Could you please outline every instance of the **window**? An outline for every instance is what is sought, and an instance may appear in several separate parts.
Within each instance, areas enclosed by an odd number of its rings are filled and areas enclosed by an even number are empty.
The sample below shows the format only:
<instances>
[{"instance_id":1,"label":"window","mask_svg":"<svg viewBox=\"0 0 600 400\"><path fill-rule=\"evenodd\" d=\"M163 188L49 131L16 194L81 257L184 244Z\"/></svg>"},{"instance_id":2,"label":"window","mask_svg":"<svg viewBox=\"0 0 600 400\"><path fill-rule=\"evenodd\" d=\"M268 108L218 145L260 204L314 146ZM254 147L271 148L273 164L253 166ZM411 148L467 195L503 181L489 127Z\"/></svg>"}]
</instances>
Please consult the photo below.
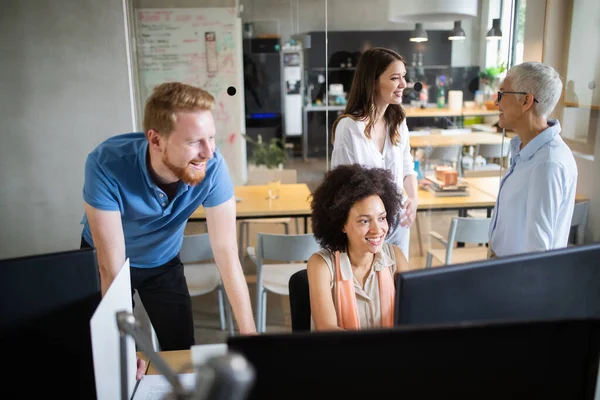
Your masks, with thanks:
<instances>
[{"instance_id":1,"label":"window","mask_svg":"<svg viewBox=\"0 0 600 400\"><path fill-rule=\"evenodd\" d=\"M573 150L590 154L594 153L596 137L600 126L599 122L600 104L600 91L597 87L600 83L600 50L597 44L600 40L600 27L597 23L597 18L600 14L600 3L595 0L573 0L569 19L570 23L566 30L567 34L566 58L566 69L563 74L564 80L564 98L562 102L562 117L563 137Z\"/></svg>"},{"instance_id":2,"label":"window","mask_svg":"<svg viewBox=\"0 0 600 400\"><path fill-rule=\"evenodd\" d=\"M515 7L514 20L514 26L512 39L511 58L510 66L522 63L523 61L524 41L526 2L526 0L515 0L514 9Z\"/></svg>"}]
</instances>

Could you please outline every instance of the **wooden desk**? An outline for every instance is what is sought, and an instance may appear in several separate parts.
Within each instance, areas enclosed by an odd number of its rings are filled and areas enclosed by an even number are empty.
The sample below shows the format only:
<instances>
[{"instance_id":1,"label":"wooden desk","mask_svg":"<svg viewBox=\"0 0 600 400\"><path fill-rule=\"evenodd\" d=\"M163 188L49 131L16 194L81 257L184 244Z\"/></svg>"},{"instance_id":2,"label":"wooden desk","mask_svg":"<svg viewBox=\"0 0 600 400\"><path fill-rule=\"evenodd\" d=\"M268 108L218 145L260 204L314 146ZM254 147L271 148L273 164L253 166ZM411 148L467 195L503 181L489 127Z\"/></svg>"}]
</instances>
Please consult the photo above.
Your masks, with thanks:
<instances>
[{"instance_id":1,"label":"wooden desk","mask_svg":"<svg viewBox=\"0 0 600 400\"><path fill-rule=\"evenodd\" d=\"M435 134L419 136L411 136L409 140L410 148L436 147L456 145L469 146L475 146L478 144L502 144L502 135L494 133L480 132L472 132L474 133L467 134L445 135ZM510 141L510 138L504 138L505 141Z\"/></svg>"},{"instance_id":2,"label":"wooden desk","mask_svg":"<svg viewBox=\"0 0 600 400\"><path fill-rule=\"evenodd\" d=\"M461 110L451 110L447 107L443 108L430 108L432 107L425 108L405 107L406 115L407 118L430 117L446 117L469 116L488 116L499 115L499 110L489 110L485 108L472 108L468 109L464 108Z\"/></svg>"},{"instance_id":3,"label":"wooden desk","mask_svg":"<svg viewBox=\"0 0 600 400\"><path fill-rule=\"evenodd\" d=\"M243 219L270 218L292 217L304 219L304 231L307 232L307 219L311 215L310 198L311 192L306 184L303 183L299 184L282 184L280 187L280 194L279 198L274 200L268 199L268 186L264 185L256 186L236 186L234 190L237 198L242 200L236 203L236 219ZM199 207L189 218L190 221L205 221L205 213L203 207Z\"/></svg>"},{"instance_id":4,"label":"wooden desk","mask_svg":"<svg viewBox=\"0 0 600 400\"><path fill-rule=\"evenodd\" d=\"M175 351L162 351L158 353L163 359L171 369L173 369L177 373L192 373L193 371L192 363L191 358L191 350L179 350ZM161 374L150 361L148 367L146 374L149 375L156 375Z\"/></svg>"},{"instance_id":5,"label":"wooden desk","mask_svg":"<svg viewBox=\"0 0 600 400\"><path fill-rule=\"evenodd\" d=\"M406 114L406 118L419 118L442 117L478 116L486 116L499 115L499 110L489 110L485 108L464 108L461 110L451 110L447 107L443 108L430 107L426 108L405 107ZM322 105L318 106L312 105L305 105L303 108L302 145L302 152L304 161L308 159L308 113L313 112L336 111L341 114L345 109L346 105Z\"/></svg>"},{"instance_id":6,"label":"wooden desk","mask_svg":"<svg viewBox=\"0 0 600 400\"><path fill-rule=\"evenodd\" d=\"M473 178L463 178L464 181L468 183L470 188L475 188L487 194L496 198L499 191L500 183L500 178L496 177L477 177ZM588 201L589 199L583 196L576 194L576 198L575 201L579 203L580 202Z\"/></svg>"},{"instance_id":7,"label":"wooden desk","mask_svg":"<svg viewBox=\"0 0 600 400\"><path fill-rule=\"evenodd\" d=\"M469 196L463 196L438 197L426 190L418 189L418 212L455 210L459 211L459 216L465 216L467 210L474 209L485 209L491 212L495 204L497 198L474 187L469 187Z\"/></svg>"},{"instance_id":8,"label":"wooden desk","mask_svg":"<svg viewBox=\"0 0 600 400\"><path fill-rule=\"evenodd\" d=\"M485 193L496 198L499 190L500 182L500 177L475 177L473 178L463 178L464 181L468 183L469 187L473 187Z\"/></svg>"}]
</instances>

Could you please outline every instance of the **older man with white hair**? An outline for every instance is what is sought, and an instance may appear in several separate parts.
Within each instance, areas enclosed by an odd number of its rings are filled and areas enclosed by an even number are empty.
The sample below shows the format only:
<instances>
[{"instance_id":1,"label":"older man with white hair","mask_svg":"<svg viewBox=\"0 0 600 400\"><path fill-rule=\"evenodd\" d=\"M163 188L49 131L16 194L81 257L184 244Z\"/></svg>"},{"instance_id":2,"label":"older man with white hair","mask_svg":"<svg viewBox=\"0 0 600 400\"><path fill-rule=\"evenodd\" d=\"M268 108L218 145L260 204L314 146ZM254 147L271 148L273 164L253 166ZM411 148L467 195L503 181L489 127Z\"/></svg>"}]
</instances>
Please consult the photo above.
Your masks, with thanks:
<instances>
[{"instance_id":1,"label":"older man with white hair","mask_svg":"<svg viewBox=\"0 0 600 400\"><path fill-rule=\"evenodd\" d=\"M548 118L561 96L563 84L559 75L552 67L536 62L526 62L510 68L498 93L496 104L500 110L499 123L500 127L513 130L517 134L510 142L511 164L501 183L490 227L490 253L492 257L547 250L567 246L575 199L578 171L572 152L560 136L561 128L559 122Z\"/></svg>"}]
</instances>

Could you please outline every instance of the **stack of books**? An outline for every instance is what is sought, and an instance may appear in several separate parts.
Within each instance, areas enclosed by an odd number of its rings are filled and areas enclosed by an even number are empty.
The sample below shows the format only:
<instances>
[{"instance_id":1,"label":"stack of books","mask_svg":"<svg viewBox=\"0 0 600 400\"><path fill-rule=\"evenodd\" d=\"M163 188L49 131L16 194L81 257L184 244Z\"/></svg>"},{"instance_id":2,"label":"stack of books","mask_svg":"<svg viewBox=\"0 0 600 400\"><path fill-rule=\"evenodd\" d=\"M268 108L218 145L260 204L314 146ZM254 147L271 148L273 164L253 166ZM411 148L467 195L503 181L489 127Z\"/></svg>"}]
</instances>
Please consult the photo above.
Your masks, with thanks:
<instances>
[{"instance_id":1,"label":"stack of books","mask_svg":"<svg viewBox=\"0 0 600 400\"><path fill-rule=\"evenodd\" d=\"M438 197L459 196L469 196L468 183L464 182L460 177L455 184L446 184L432 175L426 175L419 183L420 188L427 190L433 194Z\"/></svg>"}]
</instances>

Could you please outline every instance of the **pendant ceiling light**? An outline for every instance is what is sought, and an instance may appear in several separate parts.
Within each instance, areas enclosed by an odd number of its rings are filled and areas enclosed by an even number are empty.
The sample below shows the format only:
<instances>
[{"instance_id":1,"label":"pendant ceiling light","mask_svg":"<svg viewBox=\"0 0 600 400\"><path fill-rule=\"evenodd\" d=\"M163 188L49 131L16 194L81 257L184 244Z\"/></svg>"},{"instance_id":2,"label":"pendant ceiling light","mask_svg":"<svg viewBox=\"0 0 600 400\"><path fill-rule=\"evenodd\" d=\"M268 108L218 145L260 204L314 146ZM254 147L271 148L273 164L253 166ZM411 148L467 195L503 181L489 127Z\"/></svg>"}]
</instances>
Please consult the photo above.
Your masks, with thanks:
<instances>
[{"instance_id":1,"label":"pendant ceiling light","mask_svg":"<svg viewBox=\"0 0 600 400\"><path fill-rule=\"evenodd\" d=\"M412 42L423 42L428 41L428 37L427 33L423 28L423 24L421 23L416 23L415 30L411 31L411 35L409 40Z\"/></svg>"},{"instance_id":2,"label":"pendant ceiling light","mask_svg":"<svg viewBox=\"0 0 600 400\"><path fill-rule=\"evenodd\" d=\"M466 37L465 31L462 29L461 25L461 21L454 21L454 27L452 31L450 33L448 39L451 40L464 40Z\"/></svg>"},{"instance_id":3,"label":"pendant ceiling light","mask_svg":"<svg viewBox=\"0 0 600 400\"><path fill-rule=\"evenodd\" d=\"M388 0L388 19L392 22L400 23L401 22L448 22L476 17L478 9L478 0L418 0L414 1L400 0Z\"/></svg>"},{"instance_id":4,"label":"pendant ceiling light","mask_svg":"<svg viewBox=\"0 0 600 400\"><path fill-rule=\"evenodd\" d=\"M500 19L493 19L493 23L492 27L488 32L486 36L488 40L498 40L502 38L502 32L500 28Z\"/></svg>"}]
</instances>

